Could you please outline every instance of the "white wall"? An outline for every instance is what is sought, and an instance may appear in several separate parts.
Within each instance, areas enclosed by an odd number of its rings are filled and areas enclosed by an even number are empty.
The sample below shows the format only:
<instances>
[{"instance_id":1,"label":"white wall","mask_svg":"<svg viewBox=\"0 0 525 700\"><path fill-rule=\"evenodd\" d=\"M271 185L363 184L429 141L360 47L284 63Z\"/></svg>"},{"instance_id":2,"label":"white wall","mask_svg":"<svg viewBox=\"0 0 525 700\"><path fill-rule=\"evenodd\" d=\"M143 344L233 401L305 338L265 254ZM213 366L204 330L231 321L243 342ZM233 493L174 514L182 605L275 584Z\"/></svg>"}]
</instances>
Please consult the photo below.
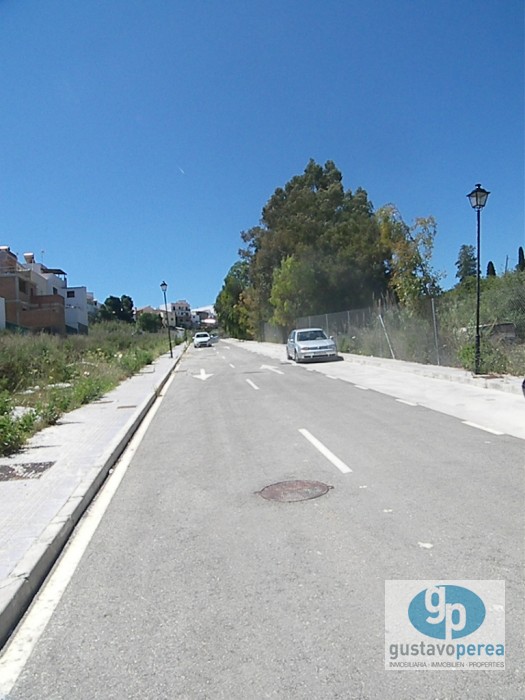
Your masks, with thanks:
<instances>
[{"instance_id":1,"label":"white wall","mask_svg":"<svg viewBox=\"0 0 525 700\"><path fill-rule=\"evenodd\" d=\"M87 306L88 318L95 315L99 309L100 305L98 301L94 299L94 294L91 292L87 292Z\"/></svg>"},{"instance_id":2,"label":"white wall","mask_svg":"<svg viewBox=\"0 0 525 700\"><path fill-rule=\"evenodd\" d=\"M87 287L67 287L60 290L65 302L65 317L66 325L79 331L79 325L86 327L88 326L88 312Z\"/></svg>"},{"instance_id":3,"label":"white wall","mask_svg":"<svg viewBox=\"0 0 525 700\"><path fill-rule=\"evenodd\" d=\"M37 286L37 294L42 295L50 295L54 293L55 288L59 294L66 285L66 281L54 274L43 272L41 263L30 263L28 264L23 264L22 267L31 271L31 281Z\"/></svg>"},{"instance_id":4,"label":"white wall","mask_svg":"<svg viewBox=\"0 0 525 700\"><path fill-rule=\"evenodd\" d=\"M168 312L167 316L169 325L173 329L176 325L176 318L175 309L168 307ZM162 316L164 325L166 323L166 312L165 308L159 307L158 312Z\"/></svg>"}]
</instances>

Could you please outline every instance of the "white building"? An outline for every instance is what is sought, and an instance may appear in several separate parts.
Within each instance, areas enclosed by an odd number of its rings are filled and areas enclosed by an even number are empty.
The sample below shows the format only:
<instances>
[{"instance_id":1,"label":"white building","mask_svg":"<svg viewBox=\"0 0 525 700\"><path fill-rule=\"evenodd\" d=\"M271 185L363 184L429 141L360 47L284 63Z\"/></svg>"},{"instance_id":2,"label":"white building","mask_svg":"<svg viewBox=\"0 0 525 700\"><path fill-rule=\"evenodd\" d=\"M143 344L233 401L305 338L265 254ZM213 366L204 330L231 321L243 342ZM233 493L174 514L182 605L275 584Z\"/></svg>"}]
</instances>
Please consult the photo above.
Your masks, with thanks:
<instances>
[{"instance_id":1,"label":"white building","mask_svg":"<svg viewBox=\"0 0 525 700\"><path fill-rule=\"evenodd\" d=\"M88 293L86 287L67 287L67 274L62 269L51 269L42 264L36 262L33 253L24 253L25 264L21 266L30 272L30 279L36 286L38 295L46 295L59 294L64 298L66 331L72 333L88 333L88 306L94 302L92 293L90 296L90 302L88 302Z\"/></svg>"},{"instance_id":2,"label":"white building","mask_svg":"<svg viewBox=\"0 0 525 700\"><path fill-rule=\"evenodd\" d=\"M96 316L99 310L100 306L98 301L94 298L94 294L91 292L87 292L87 308L88 318Z\"/></svg>"},{"instance_id":3,"label":"white building","mask_svg":"<svg viewBox=\"0 0 525 700\"><path fill-rule=\"evenodd\" d=\"M185 328L191 328L192 324L192 316L190 304L185 300L180 300L174 303L171 303L171 309L175 314L176 321L174 325Z\"/></svg>"},{"instance_id":4,"label":"white building","mask_svg":"<svg viewBox=\"0 0 525 700\"><path fill-rule=\"evenodd\" d=\"M88 293L86 287L67 287L64 289L65 295L65 320L67 330L71 332L84 333L88 333Z\"/></svg>"}]
</instances>

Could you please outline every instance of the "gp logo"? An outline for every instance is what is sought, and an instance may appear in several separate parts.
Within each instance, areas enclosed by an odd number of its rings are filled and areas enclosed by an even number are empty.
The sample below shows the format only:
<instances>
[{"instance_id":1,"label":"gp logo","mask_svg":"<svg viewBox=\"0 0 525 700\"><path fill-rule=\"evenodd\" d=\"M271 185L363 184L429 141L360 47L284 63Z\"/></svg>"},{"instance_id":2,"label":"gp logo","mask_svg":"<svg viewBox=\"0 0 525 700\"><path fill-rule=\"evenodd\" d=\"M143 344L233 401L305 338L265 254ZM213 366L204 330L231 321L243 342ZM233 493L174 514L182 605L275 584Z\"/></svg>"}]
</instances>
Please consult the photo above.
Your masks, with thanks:
<instances>
[{"instance_id":1,"label":"gp logo","mask_svg":"<svg viewBox=\"0 0 525 700\"><path fill-rule=\"evenodd\" d=\"M410 603L408 613L411 624L421 633L429 637L448 641L470 635L478 629L483 624L486 614L485 605L478 595L466 588L454 585L438 585L423 590L414 597Z\"/></svg>"}]
</instances>

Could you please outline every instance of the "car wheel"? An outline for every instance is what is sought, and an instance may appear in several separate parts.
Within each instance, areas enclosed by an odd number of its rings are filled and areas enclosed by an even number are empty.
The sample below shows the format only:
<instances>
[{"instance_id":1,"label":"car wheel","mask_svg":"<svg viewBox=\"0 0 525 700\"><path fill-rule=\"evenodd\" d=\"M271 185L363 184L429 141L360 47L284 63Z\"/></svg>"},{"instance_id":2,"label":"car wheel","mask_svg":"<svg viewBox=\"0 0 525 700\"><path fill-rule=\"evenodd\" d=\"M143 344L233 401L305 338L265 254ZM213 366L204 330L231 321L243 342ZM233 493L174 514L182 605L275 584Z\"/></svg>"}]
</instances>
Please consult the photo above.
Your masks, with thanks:
<instances>
[{"instance_id":1,"label":"car wheel","mask_svg":"<svg viewBox=\"0 0 525 700\"><path fill-rule=\"evenodd\" d=\"M298 351L294 350L294 358L293 358L296 363L299 363L300 361L298 357L297 352Z\"/></svg>"}]
</instances>

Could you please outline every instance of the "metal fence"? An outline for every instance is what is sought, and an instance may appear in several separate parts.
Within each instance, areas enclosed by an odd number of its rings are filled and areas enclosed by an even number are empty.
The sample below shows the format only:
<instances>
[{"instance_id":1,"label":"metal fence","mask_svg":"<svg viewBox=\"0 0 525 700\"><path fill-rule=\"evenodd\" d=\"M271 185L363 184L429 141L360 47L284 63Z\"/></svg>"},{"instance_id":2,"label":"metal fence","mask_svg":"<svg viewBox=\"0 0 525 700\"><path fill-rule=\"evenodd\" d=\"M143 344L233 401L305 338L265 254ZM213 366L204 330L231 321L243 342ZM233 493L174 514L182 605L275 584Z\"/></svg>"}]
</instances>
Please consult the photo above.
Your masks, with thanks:
<instances>
[{"instance_id":1,"label":"metal fence","mask_svg":"<svg viewBox=\"0 0 525 700\"><path fill-rule=\"evenodd\" d=\"M371 308L308 316L296 319L294 327L322 327L327 335L335 337L339 351L422 363L474 369L475 308L458 309L457 305L445 304L439 299L428 298L424 301L416 313L411 313L401 307L380 305ZM481 328L482 372L505 372L519 376L525 374L525 297L516 304L517 314L510 320L508 310L503 317L494 311L484 314ZM285 343L288 329L264 324L264 341Z\"/></svg>"},{"instance_id":2,"label":"metal fence","mask_svg":"<svg viewBox=\"0 0 525 700\"><path fill-rule=\"evenodd\" d=\"M447 346L439 336L436 306L433 299L431 304L424 315L412 316L397 307L379 307L306 317L297 320L297 325L316 326L322 327L328 335L335 338L339 349L343 352L434 364L450 364L451 359L447 350Z\"/></svg>"}]
</instances>

